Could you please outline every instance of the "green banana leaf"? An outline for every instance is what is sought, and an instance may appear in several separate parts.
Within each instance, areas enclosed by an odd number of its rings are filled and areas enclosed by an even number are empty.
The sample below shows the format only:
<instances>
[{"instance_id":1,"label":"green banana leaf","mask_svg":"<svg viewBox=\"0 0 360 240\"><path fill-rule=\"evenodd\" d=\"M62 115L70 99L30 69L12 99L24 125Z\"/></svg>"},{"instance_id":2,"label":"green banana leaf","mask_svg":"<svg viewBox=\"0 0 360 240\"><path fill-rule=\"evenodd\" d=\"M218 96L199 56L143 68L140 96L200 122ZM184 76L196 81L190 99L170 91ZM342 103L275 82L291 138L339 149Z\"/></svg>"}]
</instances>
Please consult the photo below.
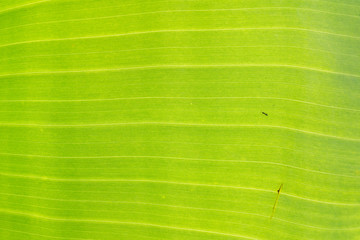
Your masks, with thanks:
<instances>
[{"instance_id":1,"label":"green banana leaf","mask_svg":"<svg viewBox=\"0 0 360 240\"><path fill-rule=\"evenodd\" d=\"M360 0L58 0L2 0L0 7L0 240L38 240L67 239L71 240L164 239L204 240L228 239L360 239Z\"/></svg>"}]
</instances>

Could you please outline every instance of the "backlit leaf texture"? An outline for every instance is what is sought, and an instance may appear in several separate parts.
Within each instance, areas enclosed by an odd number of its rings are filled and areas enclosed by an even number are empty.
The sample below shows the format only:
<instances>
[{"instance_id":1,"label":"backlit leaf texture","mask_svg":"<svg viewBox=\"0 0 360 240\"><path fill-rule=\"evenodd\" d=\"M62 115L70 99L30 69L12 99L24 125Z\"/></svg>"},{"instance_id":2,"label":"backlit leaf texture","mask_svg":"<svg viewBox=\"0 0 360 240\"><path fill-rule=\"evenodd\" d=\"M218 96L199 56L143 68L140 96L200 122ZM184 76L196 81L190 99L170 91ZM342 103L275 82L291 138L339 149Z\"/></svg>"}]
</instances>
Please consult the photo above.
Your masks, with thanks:
<instances>
[{"instance_id":1,"label":"backlit leaf texture","mask_svg":"<svg viewBox=\"0 0 360 240\"><path fill-rule=\"evenodd\" d=\"M164 239L205 240L239 239L360 239L360 0L111 0L1 0L0 5L0 240L38 240L65 239L73 240Z\"/></svg>"}]
</instances>

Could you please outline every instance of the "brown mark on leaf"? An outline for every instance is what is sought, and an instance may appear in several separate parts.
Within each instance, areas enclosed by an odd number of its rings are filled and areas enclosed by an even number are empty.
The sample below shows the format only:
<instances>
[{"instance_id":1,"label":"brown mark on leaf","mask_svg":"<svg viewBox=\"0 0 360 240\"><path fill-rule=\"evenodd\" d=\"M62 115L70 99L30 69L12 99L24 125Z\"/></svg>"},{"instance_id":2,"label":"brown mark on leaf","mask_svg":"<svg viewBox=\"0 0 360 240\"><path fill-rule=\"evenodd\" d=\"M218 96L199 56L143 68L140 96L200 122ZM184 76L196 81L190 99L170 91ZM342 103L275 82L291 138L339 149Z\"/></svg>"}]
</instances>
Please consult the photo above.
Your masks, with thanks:
<instances>
[{"instance_id":1,"label":"brown mark on leaf","mask_svg":"<svg viewBox=\"0 0 360 240\"><path fill-rule=\"evenodd\" d=\"M277 196L275 202L273 206L272 214L271 214L270 218L271 220L274 215L276 208L279 198L283 185L283 183L282 183L277 191Z\"/></svg>"}]
</instances>

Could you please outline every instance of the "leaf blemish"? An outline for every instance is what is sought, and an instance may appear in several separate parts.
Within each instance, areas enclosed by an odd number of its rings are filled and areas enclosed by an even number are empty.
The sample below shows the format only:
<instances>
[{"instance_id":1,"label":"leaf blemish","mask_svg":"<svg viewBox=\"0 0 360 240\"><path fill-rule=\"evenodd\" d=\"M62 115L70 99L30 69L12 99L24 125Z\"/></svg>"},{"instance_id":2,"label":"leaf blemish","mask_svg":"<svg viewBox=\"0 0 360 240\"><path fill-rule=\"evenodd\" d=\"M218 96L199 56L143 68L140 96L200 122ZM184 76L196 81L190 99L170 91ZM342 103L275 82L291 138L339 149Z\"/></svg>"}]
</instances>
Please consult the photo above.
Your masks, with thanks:
<instances>
[{"instance_id":1,"label":"leaf blemish","mask_svg":"<svg viewBox=\"0 0 360 240\"><path fill-rule=\"evenodd\" d=\"M268 114L264 112L262 112L263 115L268 116Z\"/></svg>"},{"instance_id":2,"label":"leaf blemish","mask_svg":"<svg viewBox=\"0 0 360 240\"><path fill-rule=\"evenodd\" d=\"M273 206L272 214L271 214L270 218L271 220L274 215L277 204L279 199L280 193L282 189L283 185L283 183L282 183L277 191L277 196L275 202Z\"/></svg>"}]
</instances>

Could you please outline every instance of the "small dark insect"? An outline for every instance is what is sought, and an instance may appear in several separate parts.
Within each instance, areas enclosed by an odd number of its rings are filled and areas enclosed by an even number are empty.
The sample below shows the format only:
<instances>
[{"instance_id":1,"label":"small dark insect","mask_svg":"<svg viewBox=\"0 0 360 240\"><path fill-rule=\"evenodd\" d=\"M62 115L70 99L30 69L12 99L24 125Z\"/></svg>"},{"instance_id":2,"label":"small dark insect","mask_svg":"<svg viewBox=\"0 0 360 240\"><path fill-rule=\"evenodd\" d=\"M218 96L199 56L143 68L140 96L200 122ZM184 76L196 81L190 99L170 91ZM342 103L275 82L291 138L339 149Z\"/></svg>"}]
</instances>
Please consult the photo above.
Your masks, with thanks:
<instances>
[{"instance_id":1,"label":"small dark insect","mask_svg":"<svg viewBox=\"0 0 360 240\"><path fill-rule=\"evenodd\" d=\"M268 114L264 112L262 112L263 115L268 116Z\"/></svg>"}]
</instances>

